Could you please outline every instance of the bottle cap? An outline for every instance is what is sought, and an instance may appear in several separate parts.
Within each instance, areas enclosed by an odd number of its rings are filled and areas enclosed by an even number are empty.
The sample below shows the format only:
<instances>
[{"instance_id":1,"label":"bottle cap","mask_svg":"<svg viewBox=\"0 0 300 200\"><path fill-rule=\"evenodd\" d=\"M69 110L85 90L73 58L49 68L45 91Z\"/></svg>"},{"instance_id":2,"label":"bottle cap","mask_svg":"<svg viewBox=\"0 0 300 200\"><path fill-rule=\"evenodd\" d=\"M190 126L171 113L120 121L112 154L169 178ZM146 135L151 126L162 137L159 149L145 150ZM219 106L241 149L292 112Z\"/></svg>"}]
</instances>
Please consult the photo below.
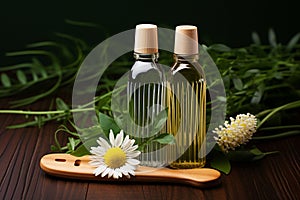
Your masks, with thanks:
<instances>
[{"instance_id":1,"label":"bottle cap","mask_svg":"<svg viewBox=\"0 0 300 200\"><path fill-rule=\"evenodd\" d=\"M135 35L135 39L134 52L139 53L146 54L150 54L157 53L158 51L158 43L157 30L157 26L152 24L140 24L136 26Z\"/></svg>"},{"instance_id":2,"label":"bottle cap","mask_svg":"<svg viewBox=\"0 0 300 200\"><path fill-rule=\"evenodd\" d=\"M176 27L175 37L174 52L176 54L182 54L186 55L187 54L198 54L198 39L197 28L196 26L188 25L181 25Z\"/></svg>"}]
</instances>

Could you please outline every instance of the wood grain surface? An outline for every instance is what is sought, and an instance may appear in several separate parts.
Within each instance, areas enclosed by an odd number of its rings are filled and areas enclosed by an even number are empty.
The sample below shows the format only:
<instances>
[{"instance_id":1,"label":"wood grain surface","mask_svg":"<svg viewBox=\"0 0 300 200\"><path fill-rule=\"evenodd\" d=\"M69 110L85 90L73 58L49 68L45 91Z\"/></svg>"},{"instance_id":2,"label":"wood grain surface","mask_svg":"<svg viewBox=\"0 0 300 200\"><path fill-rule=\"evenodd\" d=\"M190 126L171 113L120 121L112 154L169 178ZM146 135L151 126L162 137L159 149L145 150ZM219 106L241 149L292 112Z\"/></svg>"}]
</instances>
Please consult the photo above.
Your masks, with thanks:
<instances>
[{"instance_id":1,"label":"wood grain surface","mask_svg":"<svg viewBox=\"0 0 300 200\"><path fill-rule=\"evenodd\" d=\"M59 124L52 122L39 129L35 127L9 130L6 126L18 123L24 120L24 116L8 115L0 115L0 121L1 125L0 134L0 200L13 199L58 199L62 200L67 199L107 199L111 200L120 199L146 199L150 200L163 199L182 200L186 199L190 200L199 199L235 199L239 200L248 199L288 199L295 200L300 199L300 187L299 183L300 177L300 160L299 153L300 137L298 136L258 143L257 146L264 151L270 151L279 150L280 153L267 156L263 160L250 163L232 163L232 172L228 175L222 175L222 184L216 187L208 189L202 189L178 184L154 183L127 183L122 184L102 183L91 181L72 180L50 176L48 175L40 168L39 163L42 156L51 152L50 145L54 143L54 133ZM40 110L47 109L49 102L45 100L29 107L29 109L36 110ZM0 104L1 108L7 108L7 100L0 100ZM58 139L62 141L66 141L66 137L62 136Z\"/></svg>"}]
</instances>

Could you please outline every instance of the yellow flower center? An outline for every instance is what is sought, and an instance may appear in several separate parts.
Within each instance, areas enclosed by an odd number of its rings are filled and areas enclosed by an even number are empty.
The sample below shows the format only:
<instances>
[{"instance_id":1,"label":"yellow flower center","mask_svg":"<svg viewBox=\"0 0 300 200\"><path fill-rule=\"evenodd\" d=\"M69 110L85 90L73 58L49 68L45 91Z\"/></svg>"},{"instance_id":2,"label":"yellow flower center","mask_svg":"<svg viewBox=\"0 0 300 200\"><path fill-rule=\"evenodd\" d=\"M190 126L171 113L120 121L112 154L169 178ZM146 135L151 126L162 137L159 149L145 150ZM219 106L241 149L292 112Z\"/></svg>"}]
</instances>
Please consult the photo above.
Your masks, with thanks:
<instances>
[{"instance_id":1,"label":"yellow flower center","mask_svg":"<svg viewBox=\"0 0 300 200\"><path fill-rule=\"evenodd\" d=\"M113 169L118 168L122 166L126 163L126 155L124 151L120 148L119 147L116 147L108 149L104 156L104 162L108 167Z\"/></svg>"}]
</instances>

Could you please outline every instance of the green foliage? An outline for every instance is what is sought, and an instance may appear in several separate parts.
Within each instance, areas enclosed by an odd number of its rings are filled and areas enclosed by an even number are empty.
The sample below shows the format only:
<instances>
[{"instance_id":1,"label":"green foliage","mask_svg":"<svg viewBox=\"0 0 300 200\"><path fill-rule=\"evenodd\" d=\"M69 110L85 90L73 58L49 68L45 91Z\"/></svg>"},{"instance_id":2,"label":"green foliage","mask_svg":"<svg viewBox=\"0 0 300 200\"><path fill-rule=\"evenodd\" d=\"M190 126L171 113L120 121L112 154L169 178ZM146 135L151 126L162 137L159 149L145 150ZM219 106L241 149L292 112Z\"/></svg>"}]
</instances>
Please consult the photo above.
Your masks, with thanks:
<instances>
[{"instance_id":1,"label":"green foliage","mask_svg":"<svg viewBox=\"0 0 300 200\"><path fill-rule=\"evenodd\" d=\"M231 165L229 160L224 153L217 151L215 152L214 153L213 158L210 162L210 165L211 167L221 171L226 174L229 174L231 170Z\"/></svg>"},{"instance_id":2,"label":"green foliage","mask_svg":"<svg viewBox=\"0 0 300 200\"><path fill-rule=\"evenodd\" d=\"M101 79L97 89L97 95L93 101L79 107L73 108L60 98L53 95L59 89L73 84L79 67L84 58L93 47L84 40L69 34L55 33L56 40L50 41L45 41L29 44L24 51L7 53L7 56L16 58L21 57L25 58L25 62L0 67L0 97L15 97L19 100L10 101L11 107L18 107L31 104L45 97L53 99L53 105L49 105L49 111L0 110L0 114L5 113L20 114L26 116L26 122L10 126L7 128L24 128L30 126L41 126L50 121L56 121L62 124L54 134L55 144L50 147L54 151L64 152L79 156L89 154L88 147L97 145L96 140L100 137L107 138L110 128L116 133L121 131L111 114L110 105L112 90L118 78L126 72L131 61L123 57L114 62L105 73ZM299 134L299 125L285 125L281 119L291 116L287 119L298 124L296 114L299 118L300 96L299 82L300 78L300 32L291 38L286 46L278 43L274 30L270 29L268 33L268 45L262 44L260 37L256 32L252 33L253 44L239 48L232 48L223 44L215 44L205 48L217 65L222 76L226 91L226 99L218 99L227 102L227 116L233 116L240 113L251 112L261 119L258 127L263 133L276 130L285 130L285 132L273 134L254 136L254 140L263 140L284 137ZM230 161L255 161L273 152L264 153L254 146L249 149L242 148L225 154L216 148L212 153L214 156L211 162L211 166L228 174L231 168ZM146 138L143 142L139 144L139 149L143 150L147 145L158 144L164 145L174 143L174 137L167 133L153 134L160 131L166 120L166 110L161 112L154 123L154 132L150 138ZM82 129L73 124L72 113L82 113L95 110L97 114L97 125ZM79 22L68 20L67 23L75 26L102 29L99 25L86 22ZM66 134L68 139L67 143L63 145L59 142L59 134ZM161 63L171 63L172 56L166 57L164 53L160 60ZM270 121L276 118L280 119L275 128ZM285 115L287 108L289 113ZM99 56L105 58L104 54Z\"/></svg>"},{"instance_id":3,"label":"green foliage","mask_svg":"<svg viewBox=\"0 0 300 200\"><path fill-rule=\"evenodd\" d=\"M257 148L258 147L253 146L250 148L246 148L243 146L233 151L230 151L227 153L222 152L218 146L215 146L214 150L209 154L212 156L212 160L210 162L210 166L226 174L229 174L231 170L231 161L236 162L253 162L261 159L270 154L278 153L277 151L271 152L263 152Z\"/></svg>"},{"instance_id":4,"label":"green foliage","mask_svg":"<svg viewBox=\"0 0 300 200\"><path fill-rule=\"evenodd\" d=\"M299 85L296 80L299 80L300 76L300 61L299 57L300 53L300 46L297 42L299 41L299 34L295 35L290 41L288 45L277 44L275 32L271 29L269 32L269 39L270 45L261 45L259 37L256 32L252 34L254 44L241 48L230 49L222 46L211 45L207 50L213 58L216 64L219 68L226 88L227 102L227 115L235 115L242 112L248 112L249 108L251 107L252 112L257 113L263 110L285 104L291 101L299 99ZM285 97L289 94L289 98Z\"/></svg>"},{"instance_id":5,"label":"green foliage","mask_svg":"<svg viewBox=\"0 0 300 200\"><path fill-rule=\"evenodd\" d=\"M115 133L121 132L120 131L120 129L113 118L102 113L97 114L99 115L99 123L104 133L108 136L110 130L111 130Z\"/></svg>"}]
</instances>

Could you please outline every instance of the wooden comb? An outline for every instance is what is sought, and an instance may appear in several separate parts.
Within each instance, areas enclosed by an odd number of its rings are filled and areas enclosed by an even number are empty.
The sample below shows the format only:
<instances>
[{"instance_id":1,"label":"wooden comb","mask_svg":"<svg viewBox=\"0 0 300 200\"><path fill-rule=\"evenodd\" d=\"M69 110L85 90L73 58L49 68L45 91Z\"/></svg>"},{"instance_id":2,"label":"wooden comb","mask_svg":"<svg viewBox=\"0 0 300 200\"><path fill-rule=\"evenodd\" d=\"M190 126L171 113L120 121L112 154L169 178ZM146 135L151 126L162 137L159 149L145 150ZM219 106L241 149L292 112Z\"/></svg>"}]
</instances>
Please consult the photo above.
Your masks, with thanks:
<instances>
[{"instance_id":1,"label":"wooden comb","mask_svg":"<svg viewBox=\"0 0 300 200\"><path fill-rule=\"evenodd\" d=\"M213 169L207 168L181 169L157 168L148 167L144 166L139 166L135 172L137 174L134 176L129 177L131 178L124 177L117 179L105 177L97 176L93 174L95 167L88 164L90 160L89 156L77 157L73 156L69 154L58 153L56 154L49 154L42 157L40 161L40 166L46 173L54 176L72 179L89 180L104 182L112 182L116 183L123 182L129 182L166 183L170 183L183 184L192 186L200 188L207 188L215 186L221 183L221 175L219 171Z\"/></svg>"}]
</instances>

